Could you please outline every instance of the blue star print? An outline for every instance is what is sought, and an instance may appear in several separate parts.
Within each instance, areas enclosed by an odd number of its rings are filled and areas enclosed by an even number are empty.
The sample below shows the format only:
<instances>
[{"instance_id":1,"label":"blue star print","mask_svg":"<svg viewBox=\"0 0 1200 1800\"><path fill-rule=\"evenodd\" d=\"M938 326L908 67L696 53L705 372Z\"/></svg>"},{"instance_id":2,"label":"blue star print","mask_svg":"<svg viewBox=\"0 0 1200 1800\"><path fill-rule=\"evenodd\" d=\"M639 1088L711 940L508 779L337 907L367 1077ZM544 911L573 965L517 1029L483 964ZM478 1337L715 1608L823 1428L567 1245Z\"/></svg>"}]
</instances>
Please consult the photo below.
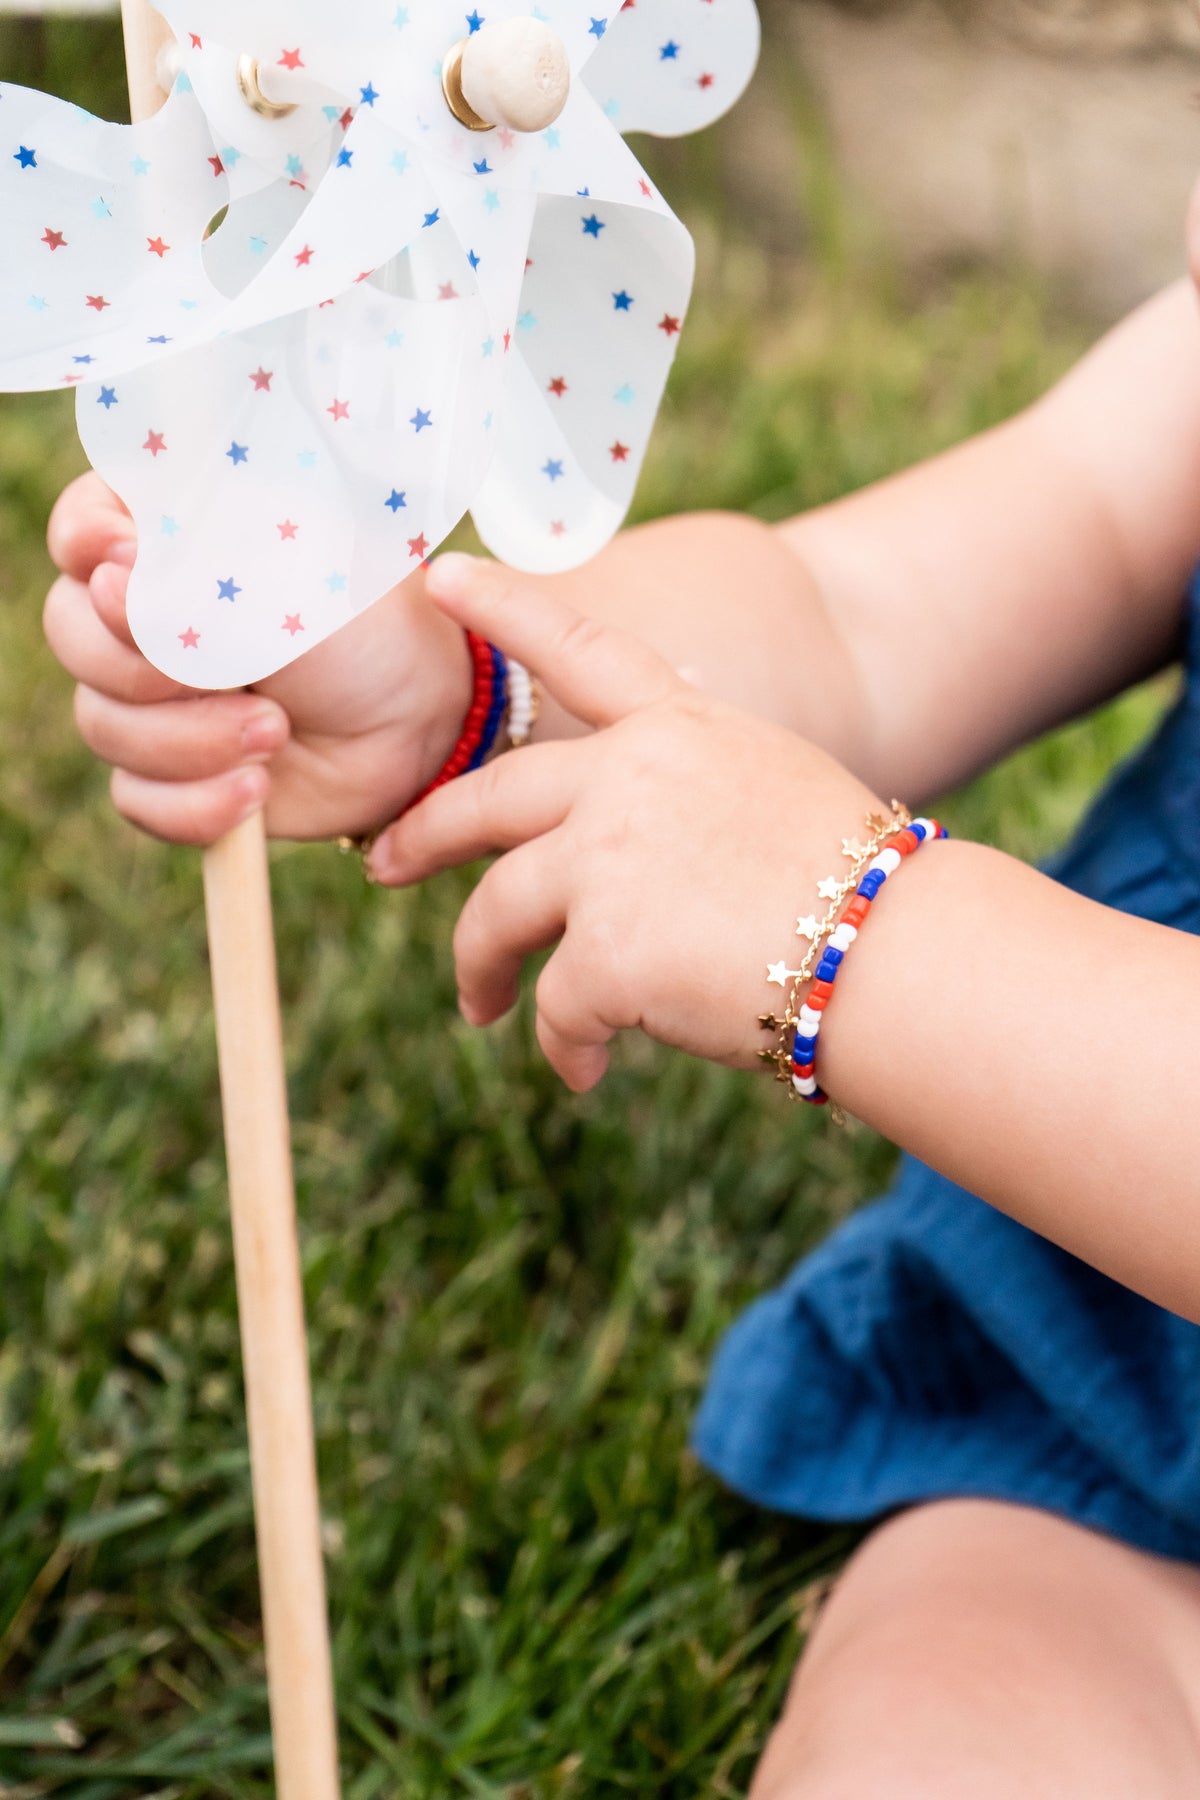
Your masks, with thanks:
<instances>
[{"instance_id":1,"label":"blue star print","mask_svg":"<svg viewBox=\"0 0 1200 1800\"><path fill-rule=\"evenodd\" d=\"M374 89L373 84L369 82L366 87L361 89L361 104L373 107L380 96L378 92Z\"/></svg>"},{"instance_id":2,"label":"blue star print","mask_svg":"<svg viewBox=\"0 0 1200 1800\"><path fill-rule=\"evenodd\" d=\"M234 466L247 462L249 457L249 447L239 445L235 440L225 454L232 462Z\"/></svg>"},{"instance_id":3,"label":"blue star print","mask_svg":"<svg viewBox=\"0 0 1200 1800\"><path fill-rule=\"evenodd\" d=\"M466 22L469 28L470 34L473 35L480 30L484 22L484 18L479 15L477 10L473 10L471 14L466 16Z\"/></svg>"},{"instance_id":4,"label":"blue star print","mask_svg":"<svg viewBox=\"0 0 1200 1800\"><path fill-rule=\"evenodd\" d=\"M406 493L393 489L392 493L384 504L395 514L406 507Z\"/></svg>"},{"instance_id":5,"label":"blue star print","mask_svg":"<svg viewBox=\"0 0 1200 1800\"><path fill-rule=\"evenodd\" d=\"M21 146L13 157L23 169L37 168L36 154L34 150Z\"/></svg>"},{"instance_id":6,"label":"blue star print","mask_svg":"<svg viewBox=\"0 0 1200 1800\"><path fill-rule=\"evenodd\" d=\"M599 39L603 37L607 28L606 21L595 18L591 18L589 26L589 34Z\"/></svg>"},{"instance_id":7,"label":"blue star print","mask_svg":"<svg viewBox=\"0 0 1200 1800\"><path fill-rule=\"evenodd\" d=\"M675 60L678 58L680 46L673 41L668 41L665 45L661 47L659 54L661 60Z\"/></svg>"},{"instance_id":8,"label":"blue star print","mask_svg":"<svg viewBox=\"0 0 1200 1800\"><path fill-rule=\"evenodd\" d=\"M347 148L343 147L339 152L337 160L337 167L342 168L349 168L352 164L354 152Z\"/></svg>"},{"instance_id":9,"label":"blue star print","mask_svg":"<svg viewBox=\"0 0 1200 1800\"><path fill-rule=\"evenodd\" d=\"M589 217L584 218L582 222L584 234L598 239L602 230L606 228L604 223L594 214Z\"/></svg>"},{"instance_id":10,"label":"blue star print","mask_svg":"<svg viewBox=\"0 0 1200 1800\"><path fill-rule=\"evenodd\" d=\"M418 408L410 422L418 434L424 429L432 426L432 417L431 413Z\"/></svg>"},{"instance_id":11,"label":"blue star print","mask_svg":"<svg viewBox=\"0 0 1200 1800\"><path fill-rule=\"evenodd\" d=\"M219 598L235 603L238 594L243 591L241 587L237 585L235 579L231 577L226 580L218 580Z\"/></svg>"},{"instance_id":12,"label":"blue star print","mask_svg":"<svg viewBox=\"0 0 1200 1800\"><path fill-rule=\"evenodd\" d=\"M629 312L633 304L633 297L624 291L613 294L614 310Z\"/></svg>"},{"instance_id":13,"label":"blue star print","mask_svg":"<svg viewBox=\"0 0 1200 1800\"><path fill-rule=\"evenodd\" d=\"M423 222L423 228L429 228L437 224L440 218L440 209L436 209L425 215Z\"/></svg>"},{"instance_id":14,"label":"blue star print","mask_svg":"<svg viewBox=\"0 0 1200 1800\"><path fill-rule=\"evenodd\" d=\"M103 406L107 412L115 405L119 404L118 398L115 389L102 386L97 404Z\"/></svg>"},{"instance_id":15,"label":"blue star print","mask_svg":"<svg viewBox=\"0 0 1200 1800\"><path fill-rule=\"evenodd\" d=\"M563 478L564 472L564 466L562 460L548 459L547 463L543 466L542 473L546 475L551 482Z\"/></svg>"}]
</instances>

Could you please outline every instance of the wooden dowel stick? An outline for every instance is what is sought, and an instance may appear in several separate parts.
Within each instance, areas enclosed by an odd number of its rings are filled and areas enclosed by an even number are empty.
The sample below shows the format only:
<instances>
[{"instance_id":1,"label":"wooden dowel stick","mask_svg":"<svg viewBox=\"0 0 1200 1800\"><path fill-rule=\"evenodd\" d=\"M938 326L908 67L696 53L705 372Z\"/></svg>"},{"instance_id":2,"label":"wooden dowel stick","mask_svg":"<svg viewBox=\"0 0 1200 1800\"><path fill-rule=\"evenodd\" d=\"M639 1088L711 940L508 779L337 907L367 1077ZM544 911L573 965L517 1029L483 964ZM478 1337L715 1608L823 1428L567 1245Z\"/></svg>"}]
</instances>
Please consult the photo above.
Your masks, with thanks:
<instances>
[{"instance_id":1,"label":"wooden dowel stick","mask_svg":"<svg viewBox=\"0 0 1200 1800\"><path fill-rule=\"evenodd\" d=\"M258 813L205 854L204 871L229 1179L278 1800L339 1800L337 1741L309 1378L265 825ZM122 0L133 117L148 117L165 99L158 80L159 55L170 31L144 0Z\"/></svg>"}]
</instances>

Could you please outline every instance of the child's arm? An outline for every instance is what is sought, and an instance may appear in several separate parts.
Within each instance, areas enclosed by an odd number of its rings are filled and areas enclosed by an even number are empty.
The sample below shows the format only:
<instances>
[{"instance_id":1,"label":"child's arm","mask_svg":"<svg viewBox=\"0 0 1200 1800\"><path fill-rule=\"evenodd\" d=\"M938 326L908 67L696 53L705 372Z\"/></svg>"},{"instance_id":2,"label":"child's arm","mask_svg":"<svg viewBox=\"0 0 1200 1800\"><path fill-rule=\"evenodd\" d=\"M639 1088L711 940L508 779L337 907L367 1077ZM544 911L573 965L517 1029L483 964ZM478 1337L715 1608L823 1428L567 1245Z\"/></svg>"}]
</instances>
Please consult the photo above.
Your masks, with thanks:
<instances>
[{"instance_id":1,"label":"child's arm","mask_svg":"<svg viewBox=\"0 0 1200 1800\"><path fill-rule=\"evenodd\" d=\"M1185 578L1200 555L1200 322L1190 290L1178 286L1147 306L1110 336L1046 401L1006 426L932 463L778 529L728 515L681 516L626 533L582 571L521 586L561 597L588 616L632 630L707 691L805 733L877 787L918 796L944 789L1022 740L1164 664L1173 651ZM261 690L293 733L271 763L247 765L239 747L246 697L214 696L202 715L185 714L133 651L124 620L125 571L104 562L110 543L133 532L125 512L92 478L73 489L57 511L50 541L65 578L52 591L46 615L51 645L81 685L80 723L89 744L118 770L113 792L125 816L165 836L205 842L228 828L237 812L268 797L268 825L277 834L314 837L361 829L395 814L434 772L453 742L469 702L469 668L461 645L412 580ZM542 736L579 729L561 710L548 709Z\"/></svg>"},{"instance_id":2,"label":"child's arm","mask_svg":"<svg viewBox=\"0 0 1200 1800\"><path fill-rule=\"evenodd\" d=\"M550 600L476 586L468 598L447 580L446 611L530 663L567 704L599 728L590 739L531 748L440 791L382 837L372 860L382 881L406 884L495 848L508 851L485 875L461 918L454 945L464 1013L475 1024L491 1022L511 1006L524 957L558 944L538 983L538 1036L546 1055L572 1087L585 1090L601 1078L614 1032L633 1028L712 1060L750 1068L763 1041L755 1016L782 997L763 980L767 961L798 958L795 916L817 910L817 881L845 869L839 846L880 803L857 779L794 734L697 695L633 638L589 626ZM1159 1302L1200 1320L1195 1086L1200 1029L1200 941L1105 909L992 850L955 842L928 844L891 878L844 962L819 1040L818 1078L836 1100L982 1197Z\"/></svg>"}]
</instances>

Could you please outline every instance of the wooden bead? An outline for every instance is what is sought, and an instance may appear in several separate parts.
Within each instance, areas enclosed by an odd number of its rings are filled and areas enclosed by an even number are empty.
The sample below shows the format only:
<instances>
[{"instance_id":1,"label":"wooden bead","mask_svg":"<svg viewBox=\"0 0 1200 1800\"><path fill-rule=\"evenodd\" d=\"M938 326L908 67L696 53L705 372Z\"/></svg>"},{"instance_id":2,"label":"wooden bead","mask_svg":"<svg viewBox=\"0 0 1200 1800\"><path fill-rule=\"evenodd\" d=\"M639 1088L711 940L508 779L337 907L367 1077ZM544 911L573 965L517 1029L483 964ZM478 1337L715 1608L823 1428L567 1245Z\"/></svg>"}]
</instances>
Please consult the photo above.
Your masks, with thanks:
<instances>
[{"instance_id":1,"label":"wooden bead","mask_svg":"<svg viewBox=\"0 0 1200 1800\"><path fill-rule=\"evenodd\" d=\"M560 117L569 96L571 76L570 62L564 44L551 26L530 16L484 25L448 55L442 77L448 103L462 122L477 130L500 126L528 134L545 130ZM456 103L458 97L466 103L468 118Z\"/></svg>"}]
</instances>

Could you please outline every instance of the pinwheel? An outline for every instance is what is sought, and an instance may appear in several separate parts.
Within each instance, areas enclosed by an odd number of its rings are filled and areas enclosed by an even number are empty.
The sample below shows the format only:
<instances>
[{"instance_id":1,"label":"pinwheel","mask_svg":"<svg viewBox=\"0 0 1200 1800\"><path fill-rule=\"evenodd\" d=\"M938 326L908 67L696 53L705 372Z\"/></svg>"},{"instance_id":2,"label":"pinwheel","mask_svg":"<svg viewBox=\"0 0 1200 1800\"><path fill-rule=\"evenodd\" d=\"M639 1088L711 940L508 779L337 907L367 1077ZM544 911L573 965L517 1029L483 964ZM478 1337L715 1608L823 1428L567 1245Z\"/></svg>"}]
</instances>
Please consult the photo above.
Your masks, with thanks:
<instances>
[{"instance_id":1,"label":"pinwheel","mask_svg":"<svg viewBox=\"0 0 1200 1800\"><path fill-rule=\"evenodd\" d=\"M0 390L73 386L87 454L133 511L141 545L129 592L130 625L157 667L196 689L250 685L302 655L422 564L469 509L487 546L515 567L543 573L576 565L604 546L627 512L687 307L694 268L690 238L623 142L626 130L682 134L714 120L746 87L759 49L754 0L542 0L481 0L466 14L450 0L159 0L124 0L134 126L117 126L27 89L0 87ZM283 1800L328 1800L337 1793L336 1746L264 830L259 818L207 854L206 875L278 1781Z\"/></svg>"}]
</instances>

